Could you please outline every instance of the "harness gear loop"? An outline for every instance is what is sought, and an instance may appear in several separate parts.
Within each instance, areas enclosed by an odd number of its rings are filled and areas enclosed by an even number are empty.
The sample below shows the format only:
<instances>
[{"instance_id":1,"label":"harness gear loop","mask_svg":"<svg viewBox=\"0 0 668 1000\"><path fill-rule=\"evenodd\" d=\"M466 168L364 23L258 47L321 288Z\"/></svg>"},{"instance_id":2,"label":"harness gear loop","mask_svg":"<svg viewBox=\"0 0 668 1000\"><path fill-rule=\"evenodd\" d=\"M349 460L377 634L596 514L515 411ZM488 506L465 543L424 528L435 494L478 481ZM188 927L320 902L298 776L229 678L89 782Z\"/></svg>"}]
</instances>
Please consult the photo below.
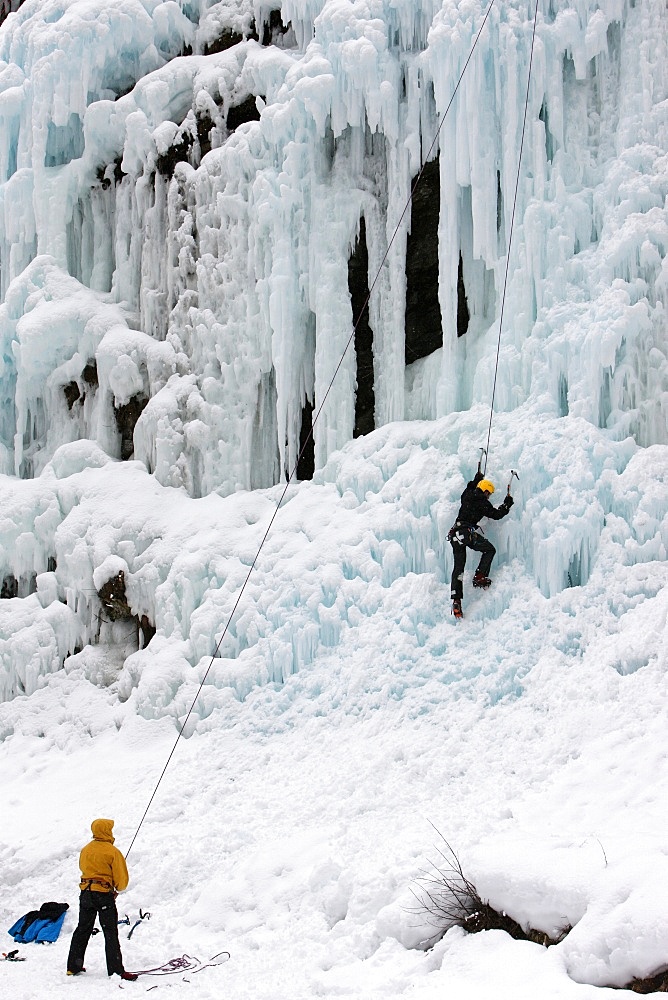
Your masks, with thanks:
<instances>
[{"instance_id":1,"label":"harness gear loop","mask_svg":"<svg viewBox=\"0 0 668 1000\"><path fill-rule=\"evenodd\" d=\"M113 886L107 881L103 879L93 878L82 878L80 881L80 885L83 883L88 883L82 891L92 891L91 888L92 884L95 884L105 886L107 891L113 892Z\"/></svg>"}]
</instances>

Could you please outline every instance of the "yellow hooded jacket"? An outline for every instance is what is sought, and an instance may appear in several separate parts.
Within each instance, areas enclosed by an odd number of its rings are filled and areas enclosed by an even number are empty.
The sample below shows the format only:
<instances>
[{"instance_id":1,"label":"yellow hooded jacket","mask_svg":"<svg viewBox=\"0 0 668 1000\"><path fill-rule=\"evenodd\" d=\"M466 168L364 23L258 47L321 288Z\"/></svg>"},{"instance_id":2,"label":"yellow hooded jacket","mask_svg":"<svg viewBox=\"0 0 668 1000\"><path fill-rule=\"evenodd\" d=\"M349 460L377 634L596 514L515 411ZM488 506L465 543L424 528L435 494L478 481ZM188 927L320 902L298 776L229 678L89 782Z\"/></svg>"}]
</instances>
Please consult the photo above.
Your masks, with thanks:
<instances>
[{"instance_id":1,"label":"yellow hooded jacket","mask_svg":"<svg viewBox=\"0 0 668 1000\"><path fill-rule=\"evenodd\" d=\"M122 891L128 886L129 878L125 858L119 850L113 846L114 840L112 833L114 821L107 819L96 819L91 825L93 840L82 849L79 862L82 875L80 890L89 889L100 892Z\"/></svg>"}]
</instances>

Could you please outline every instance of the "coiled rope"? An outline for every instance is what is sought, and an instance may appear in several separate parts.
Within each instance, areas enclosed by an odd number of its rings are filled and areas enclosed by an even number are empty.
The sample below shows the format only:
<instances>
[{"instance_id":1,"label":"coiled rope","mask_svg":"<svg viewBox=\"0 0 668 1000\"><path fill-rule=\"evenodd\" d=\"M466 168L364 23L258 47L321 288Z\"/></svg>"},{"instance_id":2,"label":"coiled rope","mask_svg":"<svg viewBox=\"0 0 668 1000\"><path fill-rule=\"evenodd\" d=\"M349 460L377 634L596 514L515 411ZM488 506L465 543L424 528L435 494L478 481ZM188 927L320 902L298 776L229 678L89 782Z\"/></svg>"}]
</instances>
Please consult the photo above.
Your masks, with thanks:
<instances>
[{"instance_id":1,"label":"coiled rope","mask_svg":"<svg viewBox=\"0 0 668 1000\"><path fill-rule=\"evenodd\" d=\"M264 534L248 572L213 653L210 662L188 711L139 823L125 856L128 857L151 806L196 704L221 645L227 633L272 527L295 475L303 454L310 442L317 421L324 407L334 382L357 331L359 324L379 278L391 248L396 238L427 164L438 140L442 126L453 103L463 78L496 0L491 0L477 33L470 52L464 65L422 166L413 183L407 200L350 335L321 402L313 418L311 429L304 442Z\"/></svg>"}]
</instances>

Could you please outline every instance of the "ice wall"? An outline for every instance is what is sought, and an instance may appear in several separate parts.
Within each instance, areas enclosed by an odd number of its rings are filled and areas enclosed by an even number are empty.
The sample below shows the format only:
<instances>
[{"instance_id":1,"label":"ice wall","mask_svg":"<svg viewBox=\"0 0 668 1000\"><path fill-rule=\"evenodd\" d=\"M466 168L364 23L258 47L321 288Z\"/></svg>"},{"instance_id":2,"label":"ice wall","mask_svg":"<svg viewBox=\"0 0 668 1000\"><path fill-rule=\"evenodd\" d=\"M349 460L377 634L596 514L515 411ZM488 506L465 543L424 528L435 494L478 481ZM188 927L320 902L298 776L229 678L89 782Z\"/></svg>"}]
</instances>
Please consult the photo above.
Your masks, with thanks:
<instances>
[{"instance_id":1,"label":"ice wall","mask_svg":"<svg viewBox=\"0 0 668 1000\"><path fill-rule=\"evenodd\" d=\"M645 512L652 476L635 451L664 463L667 431L667 14L658 1L541 4L538 13L524 152L518 163L534 12L519 1L486 10L481 3L315 0L269 5L124 0L110 9L90 0L28 0L0 28L0 463L7 515L2 525L3 639L9 695L31 690L52 666L91 642L119 649L125 695L146 677L140 711L181 708L241 585L286 476L293 471L313 407L316 480L290 495L289 540L271 548L247 611L232 625L213 684L243 693L261 681L280 681L371 616L408 601L405 625L419 644L432 624L428 602L410 598L411 585L446 586L449 552L444 540L461 486L488 424L505 269L509 275L500 348L492 443L494 465L522 468L521 518L501 534L499 566L521 565L543 599L589 586L610 552L653 565L665 557L665 527L656 497ZM442 346L407 366L404 322L411 186L423 163L438 156L437 249ZM369 322L372 333L376 433L352 446L358 378L348 266L363 221L368 256ZM120 559L127 622L104 617L103 576ZM643 471L620 501L615 491L631 460ZM323 559L322 504L337 553ZM470 317L465 334L456 335L462 294ZM451 109L444 115L475 40L479 38ZM289 561L307 534L303 564ZM22 629L32 615L37 631L27 642ZM512 252L507 256L519 168Z\"/></svg>"},{"instance_id":2,"label":"ice wall","mask_svg":"<svg viewBox=\"0 0 668 1000\"><path fill-rule=\"evenodd\" d=\"M606 662L622 672L656 654L657 635L665 624L666 553L668 549L668 448L658 445L643 450L628 439L617 443L581 417L560 417L529 403L510 414L498 414L500 439L495 478L502 467L521 469L513 515L488 530L497 548L494 589L476 602L469 582L476 560L469 560L465 585L469 626L458 632L449 615L450 546L446 543L484 416L483 407L432 422L397 422L345 447L308 483L291 487L279 513L279 529L269 535L222 643L218 644L282 491L281 487L192 500L184 490L161 486L139 462L108 462L101 448L84 440L62 446L37 479L0 478L4 509L0 525L0 577L17 576L18 596L0 602L0 655L3 698L33 691L44 675L62 666L93 672L94 683L116 683L121 698L134 697L137 710L147 717L184 716L206 671L211 668L192 723L215 724L215 710L226 697L244 698L259 685L282 683L331 649L364 646L382 629L408 669L417 669L423 647L447 663L498 664L494 698L507 696L548 647L568 656L599 649ZM636 650L609 637L622 632L626 612L656 623ZM123 614L115 614L101 597L105 583L123 573ZM116 668L111 677L98 678L101 655Z\"/></svg>"},{"instance_id":3,"label":"ice wall","mask_svg":"<svg viewBox=\"0 0 668 1000\"><path fill-rule=\"evenodd\" d=\"M380 2L372 8L342 2L284 2L279 29L268 5L125 1L110 8L80 0L27 2L0 27L0 293L4 298L36 255L48 254L71 277L121 308L139 346L126 337L130 368L146 350L142 337L168 344L175 360L169 385L138 383L132 405L142 416L125 431L137 456L166 484L183 485L192 495L269 485L294 470L305 402L322 408L314 432L317 467L352 436L357 374L354 346L349 347L330 387L353 328L346 267L363 215L369 253L370 323L373 331L376 426L412 415L431 418L491 400L501 298L510 232L530 54L533 10L518 2L492 8L449 113L443 117L486 14L483 4ZM659 1L540 4L495 401L499 410L513 409L534 394L548 393L558 413L570 412L645 445L666 440L668 368L666 358L666 11ZM415 373L404 361L405 256L410 186L426 157L439 156L439 288L444 347ZM31 465L13 452L24 414L19 405L15 427L6 415L2 441L9 463L26 475L42 467L58 444L82 434L109 446L88 415L57 440L39 429L28 447L43 456ZM459 258L471 320L465 337L456 337ZM27 409L50 416L55 405L37 387ZM101 383L117 410L130 401Z\"/></svg>"},{"instance_id":4,"label":"ice wall","mask_svg":"<svg viewBox=\"0 0 668 1000\"><path fill-rule=\"evenodd\" d=\"M161 389L178 368L173 348L127 327L125 312L112 302L104 301L61 269L51 257L38 256L11 285L0 309L0 350L2 358L0 421L4 441L13 443L2 450L3 472L25 477L40 474L48 458L63 443L89 437L99 442L108 456L121 457L121 429L115 404L122 407L140 393L147 398Z\"/></svg>"}]
</instances>

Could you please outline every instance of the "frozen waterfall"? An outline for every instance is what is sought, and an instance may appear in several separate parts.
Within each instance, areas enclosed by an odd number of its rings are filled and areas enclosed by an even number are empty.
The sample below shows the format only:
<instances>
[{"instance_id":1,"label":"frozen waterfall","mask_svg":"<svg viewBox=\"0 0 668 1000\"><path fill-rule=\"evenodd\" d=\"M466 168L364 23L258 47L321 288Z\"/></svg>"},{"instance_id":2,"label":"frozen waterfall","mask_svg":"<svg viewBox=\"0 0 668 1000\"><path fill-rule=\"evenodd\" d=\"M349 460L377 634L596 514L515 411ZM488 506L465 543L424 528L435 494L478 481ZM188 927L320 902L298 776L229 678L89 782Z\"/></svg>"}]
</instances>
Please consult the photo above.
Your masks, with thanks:
<instances>
[{"instance_id":1,"label":"frozen waterfall","mask_svg":"<svg viewBox=\"0 0 668 1000\"><path fill-rule=\"evenodd\" d=\"M285 0L280 9L248 2L27 0L0 25L0 463L3 503L0 556L4 697L33 690L46 672L79 664L99 642L116 651L124 696L140 686L139 711L176 713L215 645L288 475L297 470L282 522L295 537L269 542L246 600L221 649L215 684L243 693L256 682L281 681L380 608L408 573L447 587L449 520L484 437L494 376L504 273L509 273L491 445L496 468L521 468L521 504L500 535L498 562L511 576L521 570L545 599L591 583L616 552L622 568L666 558L666 521L661 499L668 437L668 120L668 18L661 0L539 3L522 163L518 163L534 11L519 0L493 6L452 0ZM511 259L506 259L515 186L519 180ZM491 614L501 615L512 592L499 589Z\"/></svg>"},{"instance_id":2,"label":"frozen waterfall","mask_svg":"<svg viewBox=\"0 0 668 1000\"><path fill-rule=\"evenodd\" d=\"M373 389L373 426L414 416L430 420L489 400L529 59L531 12L520 2L493 7L448 116L442 119L485 13L482 3L378 3L373 14L353 4L296 2L282 6L288 31L272 33L250 6L221 22L224 5L163 4L68 2L27 0L0 30L0 333L3 362L2 446L6 473L37 475L61 443L87 436L118 457L133 452L164 485L183 485L192 496L272 485L294 469L311 408L321 411L314 430L316 467L354 436L356 393ZM497 399L499 409L512 410L534 395L547 394L555 407L645 445L667 442L665 150L668 57L663 5L655 0L632 3L545 4L539 12ZM354 347L348 350L330 392L326 393L353 328L349 269L363 221L373 359L361 371ZM117 305L125 329L71 330L89 288L103 307ZM438 168L424 177L429 223L404 211L411 187L428 151ZM62 304L46 330L37 317L56 297ZM86 388L83 371L97 362L99 385ZM58 290L41 278L46 267L62 271ZM121 408L133 402L127 431L115 427ZM38 350L43 374L32 371L29 351ZM68 386L80 394L66 409Z\"/></svg>"}]
</instances>

